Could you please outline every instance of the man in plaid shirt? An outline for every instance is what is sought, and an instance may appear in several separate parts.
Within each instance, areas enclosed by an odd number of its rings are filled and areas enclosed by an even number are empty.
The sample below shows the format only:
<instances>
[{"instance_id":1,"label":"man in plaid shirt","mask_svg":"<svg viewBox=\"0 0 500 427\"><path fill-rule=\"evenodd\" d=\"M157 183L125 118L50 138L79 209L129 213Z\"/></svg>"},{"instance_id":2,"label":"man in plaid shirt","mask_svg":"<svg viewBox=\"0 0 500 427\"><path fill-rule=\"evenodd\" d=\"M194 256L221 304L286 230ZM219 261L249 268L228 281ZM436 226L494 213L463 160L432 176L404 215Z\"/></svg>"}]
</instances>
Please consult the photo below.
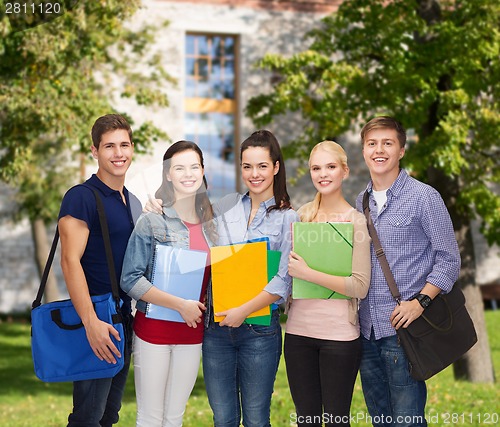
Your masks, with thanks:
<instances>
[{"instance_id":1,"label":"man in plaid shirt","mask_svg":"<svg viewBox=\"0 0 500 427\"><path fill-rule=\"evenodd\" d=\"M407 359L396 335L396 329L407 326L422 314L440 292L448 293L458 278L460 267L460 256L450 216L440 195L435 189L409 176L399 163L405 152L406 131L398 121L390 117L382 116L370 120L361 131L364 158L370 172L371 180L368 185L370 213L375 227L402 298L401 304L397 305L392 296L379 262L372 247L372 267L370 288L367 297L361 301L359 314L363 345L363 353L360 371L365 400L373 426L426 426L425 411L427 392L425 382L415 380L410 376ZM357 209L362 211L363 192L357 197Z\"/></svg>"}]
</instances>

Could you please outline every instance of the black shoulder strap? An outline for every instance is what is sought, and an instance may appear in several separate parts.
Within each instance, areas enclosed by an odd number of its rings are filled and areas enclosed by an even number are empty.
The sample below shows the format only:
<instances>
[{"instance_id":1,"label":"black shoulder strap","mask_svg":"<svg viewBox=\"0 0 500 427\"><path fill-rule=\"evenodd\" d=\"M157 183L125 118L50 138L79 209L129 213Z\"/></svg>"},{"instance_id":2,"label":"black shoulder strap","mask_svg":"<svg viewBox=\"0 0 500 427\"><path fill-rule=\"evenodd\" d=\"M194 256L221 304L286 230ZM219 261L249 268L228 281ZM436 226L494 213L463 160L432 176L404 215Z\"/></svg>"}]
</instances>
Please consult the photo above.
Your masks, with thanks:
<instances>
[{"instance_id":1,"label":"black shoulder strap","mask_svg":"<svg viewBox=\"0 0 500 427\"><path fill-rule=\"evenodd\" d=\"M96 201L98 214L102 232L107 260L113 297L117 304L117 313L119 313L119 306L120 300L118 284L115 270L108 225L102 200L96 190L92 188ZM45 290L46 284L56 250L59 238L59 231L57 226L49 254L42 276L36 298L32 304L32 309L33 309L41 305L41 301Z\"/></svg>"},{"instance_id":2,"label":"black shoulder strap","mask_svg":"<svg viewBox=\"0 0 500 427\"><path fill-rule=\"evenodd\" d=\"M374 249L389 287L392 295L396 302L399 304L401 300L401 296L397 287L394 277L392 273L377 233L370 214L369 201L369 194L367 189L363 196L362 208L367 221L368 230L373 243Z\"/></svg>"},{"instance_id":3,"label":"black shoulder strap","mask_svg":"<svg viewBox=\"0 0 500 427\"><path fill-rule=\"evenodd\" d=\"M41 305L41 299L42 299L48 277L55 253L57 246L59 238L59 231L56 225L56 230L49 254L42 276L40 285L37 294L36 298L32 304L32 309L33 309Z\"/></svg>"},{"instance_id":4,"label":"black shoulder strap","mask_svg":"<svg viewBox=\"0 0 500 427\"><path fill-rule=\"evenodd\" d=\"M110 279L112 292L113 297L117 305L117 313L121 312L120 311L120 301L119 290L112 250L109 231L108 224L102 200L97 190L93 189L94 194L96 199L97 207L104 243L107 260Z\"/></svg>"}]
</instances>

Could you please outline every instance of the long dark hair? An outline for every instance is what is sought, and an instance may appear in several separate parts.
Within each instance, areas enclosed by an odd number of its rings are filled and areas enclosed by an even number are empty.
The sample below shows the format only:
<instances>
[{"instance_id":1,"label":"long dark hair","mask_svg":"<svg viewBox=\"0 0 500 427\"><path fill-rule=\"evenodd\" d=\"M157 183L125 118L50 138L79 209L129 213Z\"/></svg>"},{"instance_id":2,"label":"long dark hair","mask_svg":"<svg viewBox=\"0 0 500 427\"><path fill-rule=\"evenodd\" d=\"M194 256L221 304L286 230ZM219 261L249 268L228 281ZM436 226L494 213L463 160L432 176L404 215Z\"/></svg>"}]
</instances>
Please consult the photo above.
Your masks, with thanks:
<instances>
[{"instance_id":1,"label":"long dark hair","mask_svg":"<svg viewBox=\"0 0 500 427\"><path fill-rule=\"evenodd\" d=\"M174 155L186 151L191 150L198 154L201 167L204 168L204 160L202 152L198 145L190 141L182 140L174 143L168 148L163 157L163 163L162 184L155 193L155 197L162 200L164 206L170 207L175 203L176 199L172 182L167 179L171 164L171 160ZM215 239L215 226L213 222L213 210L207 193L208 185L204 174L202 184L197 191L195 198L195 208L198 216L209 232L211 237Z\"/></svg>"},{"instance_id":2,"label":"long dark hair","mask_svg":"<svg viewBox=\"0 0 500 427\"><path fill-rule=\"evenodd\" d=\"M243 152L250 147L262 147L268 149L274 167L278 161L279 163L279 168L278 173L274 175L273 192L276 204L267 208L267 212L269 212L276 209L281 210L289 209L291 207L290 198L287 192L286 183L286 172L283 157L279 143L275 136L269 130L259 130L254 132L241 144L240 151L240 162L241 162Z\"/></svg>"}]
</instances>

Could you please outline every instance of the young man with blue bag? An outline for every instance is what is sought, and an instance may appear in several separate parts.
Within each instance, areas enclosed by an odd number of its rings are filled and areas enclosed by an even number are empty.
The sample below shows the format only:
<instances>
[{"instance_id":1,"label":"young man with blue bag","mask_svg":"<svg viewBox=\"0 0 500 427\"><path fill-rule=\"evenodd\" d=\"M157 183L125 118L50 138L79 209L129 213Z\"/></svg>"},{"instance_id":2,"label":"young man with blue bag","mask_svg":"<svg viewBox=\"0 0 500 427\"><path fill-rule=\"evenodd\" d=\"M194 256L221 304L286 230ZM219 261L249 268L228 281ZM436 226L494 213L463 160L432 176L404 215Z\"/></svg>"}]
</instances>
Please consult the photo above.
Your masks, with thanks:
<instances>
[{"instance_id":1,"label":"young man with blue bag","mask_svg":"<svg viewBox=\"0 0 500 427\"><path fill-rule=\"evenodd\" d=\"M64 197L61 205L58 222L61 244L61 265L71 300L84 326L88 341L97 358L116 365L118 358L124 357L124 368L114 377L73 382L73 410L68 419L68 427L90 427L111 426L118 422L121 403L129 368L131 349L131 326L132 320L130 299L124 292L120 294L123 304L121 308L126 338L125 355L120 353L110 338L120 339L118 331L110 324L100 320L96 315L90 296L111 293L111 282L94 192L96 190L102 200L108 224L116 277L120 278L125 250L135 223L141 212L141 205L138 199L124 187L125 176L133 157L132 131L127 121L120 115L110 114L97 118L91 133L93 144L91 148L92 154L98 163L98 171L83 184L71 188Z\"/></svg>"}]
</instances>

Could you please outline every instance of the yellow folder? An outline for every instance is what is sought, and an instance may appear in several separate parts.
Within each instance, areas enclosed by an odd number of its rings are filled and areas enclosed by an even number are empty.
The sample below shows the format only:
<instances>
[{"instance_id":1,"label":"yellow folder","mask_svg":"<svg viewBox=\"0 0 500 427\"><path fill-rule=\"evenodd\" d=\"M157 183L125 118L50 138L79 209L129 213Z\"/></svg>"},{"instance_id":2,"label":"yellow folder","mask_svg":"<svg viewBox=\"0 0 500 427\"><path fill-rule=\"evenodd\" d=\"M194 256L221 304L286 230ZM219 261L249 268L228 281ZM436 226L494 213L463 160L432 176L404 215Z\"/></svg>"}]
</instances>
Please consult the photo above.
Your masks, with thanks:
<instances>
[{"instance_id":1,"label":"yellow folder","mask_svg":"<svg viewBox=\"0 0 500 427\"><path fill-rule=\"evenodd\" d=\"M267 264L267 242L248 243L211 247L212 290L214 313L237 307L257 296L268 283ZM270 315L270 307L266 306L250 315L250 317ZM213 316L216 322L222 321L224 317Z\"/></svg>"}]
</instances>

